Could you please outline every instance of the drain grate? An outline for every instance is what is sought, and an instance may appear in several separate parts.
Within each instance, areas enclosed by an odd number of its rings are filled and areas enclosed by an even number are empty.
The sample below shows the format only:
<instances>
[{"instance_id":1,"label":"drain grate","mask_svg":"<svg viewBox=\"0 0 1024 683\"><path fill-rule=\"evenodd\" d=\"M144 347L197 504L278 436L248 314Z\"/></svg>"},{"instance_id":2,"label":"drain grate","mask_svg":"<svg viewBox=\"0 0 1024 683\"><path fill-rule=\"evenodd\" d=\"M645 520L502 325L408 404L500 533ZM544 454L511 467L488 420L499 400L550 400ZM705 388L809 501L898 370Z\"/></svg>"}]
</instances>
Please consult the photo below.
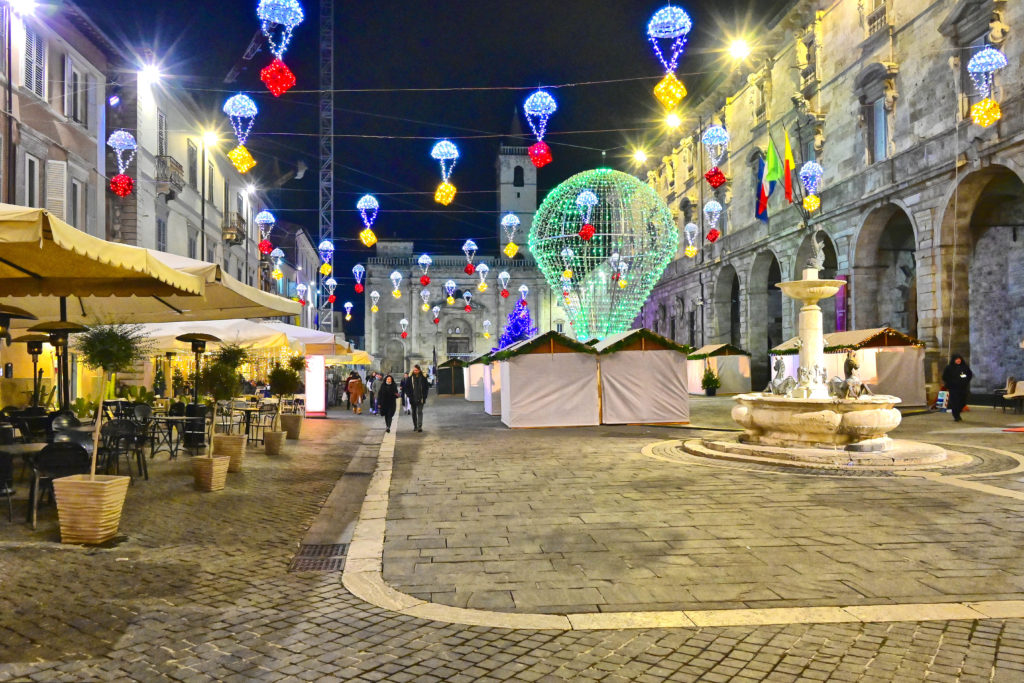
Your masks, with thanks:
<instances>
[{"instance_id":1,"label":"drain grate","mask_svg":"<svg viewBox=\"0 0 1024 683\"><path fill-rule=\"evenodd\" d=\"M348 549L348 544L326 544L322 545L302 545L289 566L289 572L306 571L341 571L345 564L345 555Z\"/></svg>"}]
</instances>

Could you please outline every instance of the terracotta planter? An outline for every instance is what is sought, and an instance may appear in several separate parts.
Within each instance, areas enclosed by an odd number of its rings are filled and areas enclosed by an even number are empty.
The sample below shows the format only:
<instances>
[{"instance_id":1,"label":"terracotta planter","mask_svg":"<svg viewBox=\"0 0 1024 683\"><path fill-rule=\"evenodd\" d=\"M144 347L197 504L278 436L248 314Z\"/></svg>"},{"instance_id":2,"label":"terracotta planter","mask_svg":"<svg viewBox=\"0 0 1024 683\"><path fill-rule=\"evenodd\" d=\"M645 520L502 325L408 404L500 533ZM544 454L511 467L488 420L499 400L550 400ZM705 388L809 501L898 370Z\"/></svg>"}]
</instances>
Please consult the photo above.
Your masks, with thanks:
<instances>
[{"instance_id":1,"label":"terracotta planter","mask_svg":"<svg viewBox=\"0 0 1024 683\"><path fill-rule=\"evenodd\" d=\"M213 455L229 456L230 460L228 472L240 472L242 469L242 465L246 450L247 438L245 434L238 434L226 435L213 435Z\"/></svg>"},{"instance_id":2,"label":"terracotta planter","mask_svg":"<svg viewBox=\"0 0 1024 683\"><path fill-rule=\"evenodd\" d=\"M62 543L99 544L108 541L117 534L120 519L130 477L122 476L96 475L91 481L89 475L84 474L58 478L53 481L61 534Z\"/></svg>"},{"instance_id":3,"label":"terracotta planter","mask_svg":"<svg viewBox=\"0 0 1024 683\"><path fill-rule=\"evenodd\" d=\"M282 414L280 418L282 428L287 432L287 439L292 440L299 440L303 417L304 416L296 414Z\"/></svg>"},{"instance_id":4,"label":"terracotta planter","mask_svg":"<svg viewBox=\"0 0 1024 683\"><path fill-rule=\"evenodd\" d=\"M280 455L282 446L287 433L284 431L264 431L264 443L266 455Z\"/></svg>"},{"instance_id":5,"label":"terracotta planter","mask_svg":"<svg viewBox=\"0 0 1024 683\"><path fill-rule=\"evenodd\" d=\"M202 456L191 458L192 467L196 489L203 491L215 491L224 489L230 461L230 457L218 457L210 458Z\"/></svg>"}]
</instances>

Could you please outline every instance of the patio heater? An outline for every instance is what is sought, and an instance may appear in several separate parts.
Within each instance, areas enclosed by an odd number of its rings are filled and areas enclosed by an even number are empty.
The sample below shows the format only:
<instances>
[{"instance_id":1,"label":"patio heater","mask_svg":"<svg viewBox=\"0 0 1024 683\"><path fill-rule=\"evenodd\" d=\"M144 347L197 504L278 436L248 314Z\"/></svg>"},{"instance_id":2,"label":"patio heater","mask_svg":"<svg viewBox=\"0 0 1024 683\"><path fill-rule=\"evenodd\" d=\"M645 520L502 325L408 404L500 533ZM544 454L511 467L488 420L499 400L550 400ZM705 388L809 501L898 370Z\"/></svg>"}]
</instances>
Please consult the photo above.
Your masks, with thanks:
<instances>
[{"instance_id":1,"label":"patio heater","mask_svg":"<svg viewBox=\"0 0 1024 683\"><path fill-rule=\"evenodd\" d=\"M30 334L23 335L12 340L15 343L26 343L28 353L32 356L33 374L33 378L32 407L37 407L39 402L40 382L40 378L38 368L38 359L42 352L43 343L49 341L49 336L41 334Z\"/></svg>"},{"instance_id":2,"label":"patio heater","mask_svg":"<svg viewBox=\"0 0 1024 683\"><path fill-rule=\"evenodd\" d=\"M200 371L201 357L206 350L206 346L208 342L217 342L222 341L217 337L212 335L200 333L188 333L176 337L176 340L191 343L191 349L195 356L195 368L193 386L193 401L194 405L198 405L198 388Z\"/></svg>"},{"instance_id":3,"label":"patio heater","mask_svg":"<svg viewBox=\"0 0 1024 683\"><path fill-rule=\"evenodd\" d=\"M164 393L166 398L175 398L173 386L173 360L177 353L173 351L167 351L165 354L165 361L166 361Z\"/></svg>"},{"instance_id":4,"label":"patio heater","mask_svg":"<svg viewBox=\"0 0 1024 683\"><path fill-rule=\"evenodd\" d=\"M68 410L70 405L70 377L68 357L68 343L70 334L88 331L87 327L77 323L66 321L52 321L38 324L27 329L31 332L41 332L47 334L49 343L54 347L58 362L58 401L60 410Z\"/></svg>"}]
</instances>

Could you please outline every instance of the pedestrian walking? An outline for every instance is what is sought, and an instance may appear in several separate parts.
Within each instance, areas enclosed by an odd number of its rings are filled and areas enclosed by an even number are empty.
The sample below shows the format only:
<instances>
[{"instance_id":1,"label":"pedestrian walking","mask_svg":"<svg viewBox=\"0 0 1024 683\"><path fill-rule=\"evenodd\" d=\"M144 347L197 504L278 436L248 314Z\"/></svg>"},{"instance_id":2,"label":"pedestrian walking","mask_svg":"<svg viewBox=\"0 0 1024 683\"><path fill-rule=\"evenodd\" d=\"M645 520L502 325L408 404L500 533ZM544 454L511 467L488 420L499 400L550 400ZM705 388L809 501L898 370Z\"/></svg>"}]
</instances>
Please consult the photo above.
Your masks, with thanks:
<instances>
[{"instance_id":1,"label":"pedestrian walking","mask_svg":"<svg viewBox=\"0 0 1024 683\"><path fill-rule=\"evenodd\" d=\"M348 389L353 409L356 414L362 414L361 406L362 400L365 390L365 386L362 380L358 375L354 374L354 376L349 380Z\"/></svg>"},{"instance_id":2,"label":"pedestrian walking","mask_svg":"<svg viewBox=\"0 0 1024 683\"><path fill-rule=\"evenodd\" d=\"M377 414L377 389L379 388L377 385L377 375L374 373L370 373L367 378L366 385L367 395L369 399L371 414Z\"/></svg>"},{"instance_id":3,"label":"pedestrian walking","mask_svg":"<svg viewBox=\"0 0 1024 683\"><path fill-rule=\"evenodd\" d=\"M426 377L423 373L419 365L414 365L411 375L409 379L410 385L409 396L410 394L411 414L415 431L419 432L423 431L422 427L423 407L426 401L428 392L430 385Z\"/></svg>"},{"instance_id":4,"label":"pedestrian walking","mask_svg":"<svg viewBox=\"0 0 1024 683\"><path fill-rule=\"evenodd\" d=\"M949 394L948 405L953 415L953 419L958 422L962 420L960 416L967 403L971 381L973 374L966 362L960 354L954 354L942 374L943 383Z\"/></svg>"},{"instance_id":5,"label":"pedestrian walking","mask_svg":"<svg viewBox=\"0 0 1024 683\"><path fill-rule=\"evenodd\" d=\"M400 386L402 399L404 405L405 413L407 415L411 414L411 385L409 377L409 373L404 373Z\"/></svg>"},{"instance_id":6,"label":"pedestrian walking","mask_svg":"<svg viewBox=\"0 0 1024 683\"><path fill-rule=\"evenodd\" d=\"M377 404L380 415L384 417L386 428L386 433L390 432L393 417L396 411L398 398L398 386L394 381L393 377L389 373L380 384L377 399Z\"/></svg>"}]
</instances>

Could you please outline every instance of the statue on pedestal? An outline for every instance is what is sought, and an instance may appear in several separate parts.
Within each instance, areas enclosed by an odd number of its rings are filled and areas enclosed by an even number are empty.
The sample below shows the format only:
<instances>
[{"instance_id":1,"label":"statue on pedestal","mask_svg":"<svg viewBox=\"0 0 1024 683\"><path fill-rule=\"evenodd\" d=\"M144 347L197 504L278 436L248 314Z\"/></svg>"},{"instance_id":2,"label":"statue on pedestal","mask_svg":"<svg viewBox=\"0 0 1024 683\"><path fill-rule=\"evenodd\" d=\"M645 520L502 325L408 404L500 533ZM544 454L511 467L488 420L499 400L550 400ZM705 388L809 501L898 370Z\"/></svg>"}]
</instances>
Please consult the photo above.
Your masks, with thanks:
<instances>
[{"instance_id":1,"label":"statue on pedestal","mask_svg":"<svg viewBox=\"0 0 1024 683\"><path fill-rule=\"evenodd\" d=\"M845 380L835 376L829 383L829 394L836 398L858 398L864 394L872 395L871 389L856 376L859 365L855 358L855 352L851 349L847 353L844 363L844 370Z\"/></svg>"},{"instance_id":2,"label":"statue on pedestal","mask_svg":"<svg viewBox=\"0 0 1024 683\"><path fill-rule=\"evenodd\" d=\"M820 230L816 230L812 236L812 242L813 254L807 261L806 268L821 271L824 267L825 258L824 247L824 242L819 239Z\"/></svg>"}]
</instances>

